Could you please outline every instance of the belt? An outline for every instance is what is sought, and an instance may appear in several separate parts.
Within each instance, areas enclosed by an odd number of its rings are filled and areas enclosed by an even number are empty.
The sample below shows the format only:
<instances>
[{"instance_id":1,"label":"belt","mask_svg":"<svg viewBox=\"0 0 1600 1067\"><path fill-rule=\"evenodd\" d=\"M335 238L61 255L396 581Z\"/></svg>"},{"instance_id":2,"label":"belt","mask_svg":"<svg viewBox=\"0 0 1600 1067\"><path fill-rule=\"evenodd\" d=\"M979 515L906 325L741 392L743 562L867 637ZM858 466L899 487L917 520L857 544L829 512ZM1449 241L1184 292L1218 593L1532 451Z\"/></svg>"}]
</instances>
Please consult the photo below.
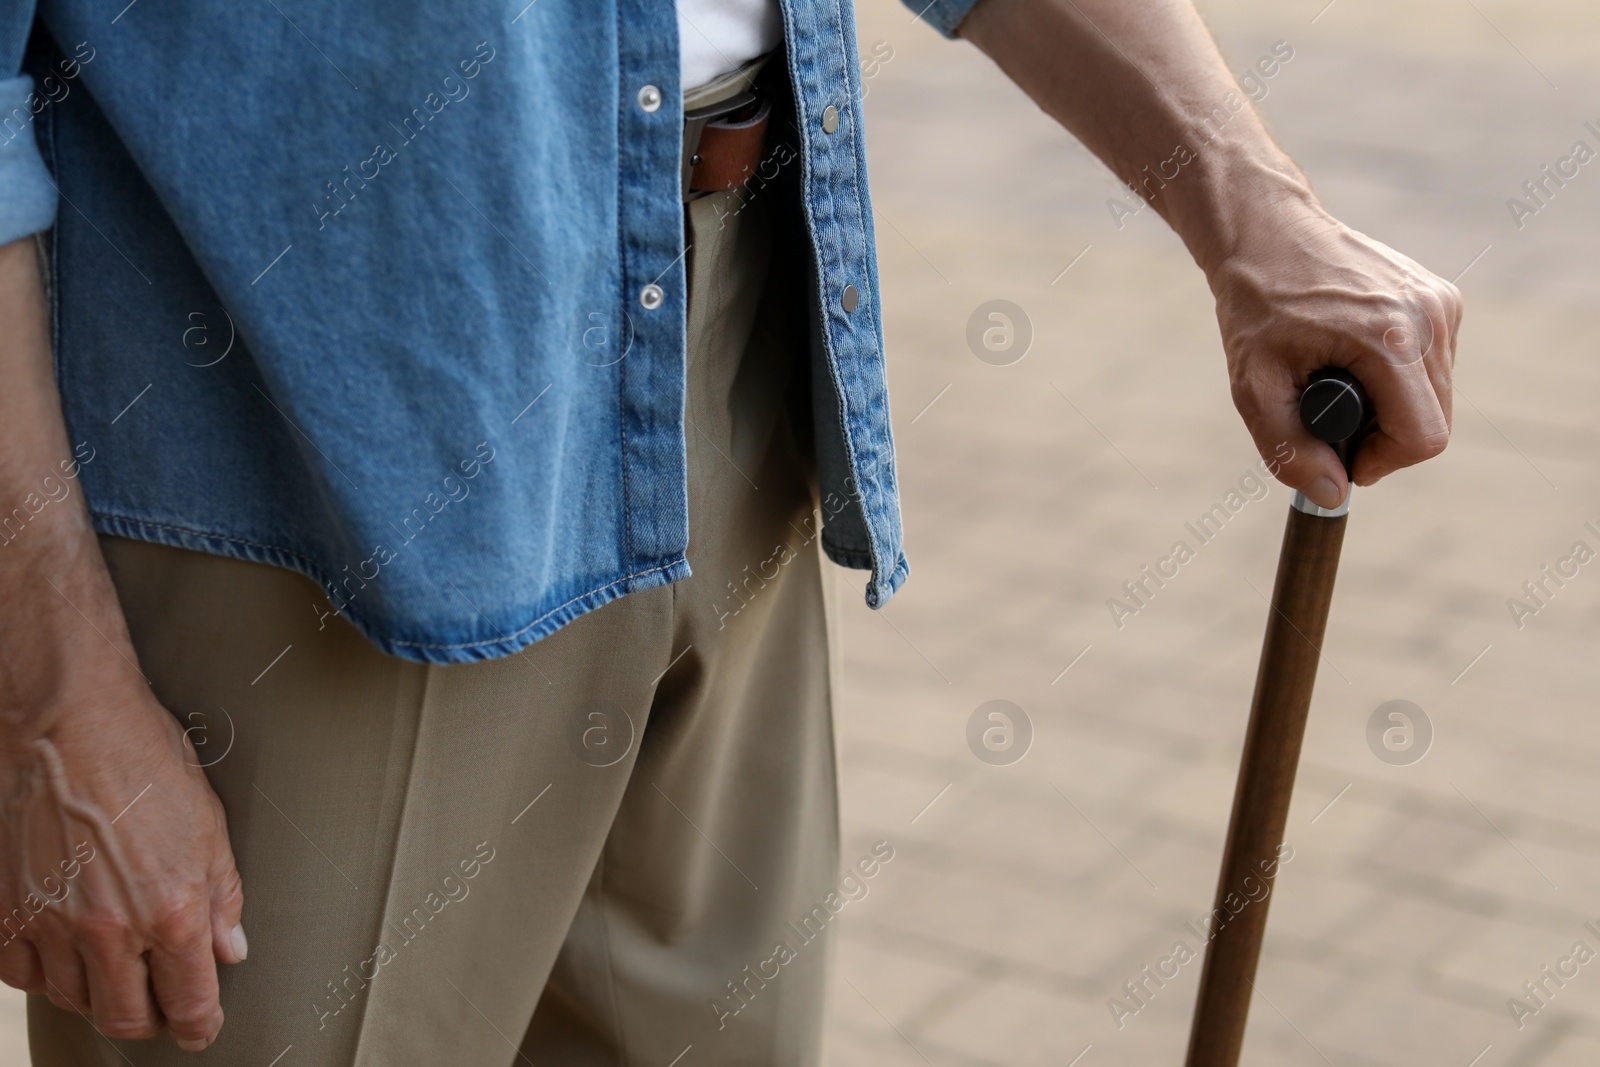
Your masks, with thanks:
<instances>
[{"instance_id":1,"label":"belt","mask_svg":"<svg viewBox=\"0 0 1600 1067\"><path fill-rule=\"evenodd\" d=\"M682 178L683 198L686 202L711 192L738 188L752 176L761 161L766 132L771 112L771 101L747 90L726 99L685 112Z\"/></svg>"}]
</instances>

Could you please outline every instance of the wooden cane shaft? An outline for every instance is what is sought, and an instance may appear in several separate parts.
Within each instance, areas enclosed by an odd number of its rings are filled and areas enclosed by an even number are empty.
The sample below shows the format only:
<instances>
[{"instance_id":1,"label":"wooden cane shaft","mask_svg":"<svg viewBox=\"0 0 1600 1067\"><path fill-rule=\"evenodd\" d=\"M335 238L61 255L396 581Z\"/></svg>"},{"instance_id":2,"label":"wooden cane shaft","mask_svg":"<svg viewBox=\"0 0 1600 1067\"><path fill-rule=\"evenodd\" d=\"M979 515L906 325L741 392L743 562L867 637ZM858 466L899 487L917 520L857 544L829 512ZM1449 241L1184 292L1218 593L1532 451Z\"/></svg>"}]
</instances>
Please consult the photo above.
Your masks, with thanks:
<instances>
[{"instance_id":1,"label":"wooden cane shaft","mask_svg":"<svg viewBox=\"0 0 1600 1067\"><path fill-rule=\"evenodd\" d=\"M1237 1067L1270 900L1270 892L1286 821L1334 585L1347 517L1317 517L1291 508L1282 546L1211 923L1203 931L1211 938L1206 948L1186 1067Z\"/></svg>"}]
</instances>

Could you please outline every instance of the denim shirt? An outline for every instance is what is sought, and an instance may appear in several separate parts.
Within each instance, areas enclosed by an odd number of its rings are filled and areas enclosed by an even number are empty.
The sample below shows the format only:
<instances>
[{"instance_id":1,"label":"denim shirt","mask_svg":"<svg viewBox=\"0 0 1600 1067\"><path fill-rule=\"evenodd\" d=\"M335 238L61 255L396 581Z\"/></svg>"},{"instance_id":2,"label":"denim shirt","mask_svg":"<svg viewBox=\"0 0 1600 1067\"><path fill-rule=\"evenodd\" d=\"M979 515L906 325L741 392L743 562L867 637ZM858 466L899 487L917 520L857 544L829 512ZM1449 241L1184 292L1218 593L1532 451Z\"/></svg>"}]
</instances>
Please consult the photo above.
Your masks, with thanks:
<instances>
[{"instance_id":1,"label":"denim shirt","mask_svg":"<svg viewBox=\"0 0 1600 1067\"><path fill-rule=\"evenodd\" d=\"M51 324L59 386L79 480L98 531L292 568L315 579L328 595L306 610L344 615L385 652L421 662L462 662L510 654L619 595L689 576L685 428L685 247L680 185L682 114L675 13L668 0L489 0L356 2L168 0L8 0L0 10L0 243L49 229ZM825 552L839 564L872 570L866 600L879 607L905 579L860 107L861 82L850 0L781 0L797 129L795 155L811 258L815 420ZM27 533L28 501L0 501L0 548ZM937 0L921 16L948 35L974 0Z\"/></svg>"}]
</instances>

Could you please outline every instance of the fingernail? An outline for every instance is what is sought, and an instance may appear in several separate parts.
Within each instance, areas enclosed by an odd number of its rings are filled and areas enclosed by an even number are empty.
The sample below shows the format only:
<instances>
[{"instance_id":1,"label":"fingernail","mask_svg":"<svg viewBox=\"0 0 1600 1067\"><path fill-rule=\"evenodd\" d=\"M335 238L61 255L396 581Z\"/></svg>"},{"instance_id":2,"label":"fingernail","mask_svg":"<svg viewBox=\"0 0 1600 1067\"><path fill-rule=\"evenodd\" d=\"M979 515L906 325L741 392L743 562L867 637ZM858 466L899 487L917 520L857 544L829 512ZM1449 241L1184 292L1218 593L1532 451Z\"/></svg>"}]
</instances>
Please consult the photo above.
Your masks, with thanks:
<instances>
[{"instance_id":1,"label":"fingernail","mask_svg":"<svg viewBox=\"0 0 1600 1067\"><path fill-rule=\"evenodd\" d=\"M1320 476L1305 489L1305 495L1322 508L1330 510L1338 506L1342 498L1337 483L1327 476Z\"/></svg>"},{"instance_id":2,"label":"fingernail","mask_svg":"<svg viewBox=\"0 0 1600 1067\"><path fill-rule=\"evenodd\" d=\"M231 930L231 945L238 959L242 961L247 957L248 945L245 933L241 924L236 924Z\"/></svg>"},{"instance_id":3,"label":"fingernail","mask_svg":"<svg viewBox=\"0 0 1600 1067\"><path fill-rule=\"evenodd\" d=\"M211 1044L211 1039L199 1039L197 1040L178 1040L177 1044L180 1049L187 1052L197 1052L202 1051Z\"/></svg>"}]
</instances>

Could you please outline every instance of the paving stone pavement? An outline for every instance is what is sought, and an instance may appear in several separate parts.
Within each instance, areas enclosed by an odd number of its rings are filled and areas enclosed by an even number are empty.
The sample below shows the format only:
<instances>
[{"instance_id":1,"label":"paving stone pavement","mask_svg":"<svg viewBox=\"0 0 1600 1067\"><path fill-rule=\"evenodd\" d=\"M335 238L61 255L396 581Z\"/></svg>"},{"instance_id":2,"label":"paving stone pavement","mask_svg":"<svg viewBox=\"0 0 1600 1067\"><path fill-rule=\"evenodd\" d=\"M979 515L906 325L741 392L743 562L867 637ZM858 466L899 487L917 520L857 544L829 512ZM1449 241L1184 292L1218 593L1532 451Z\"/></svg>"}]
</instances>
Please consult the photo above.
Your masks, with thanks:
<instances>
[{"instance_id":1,"label":"paving stone pavement","mask_svg":"<svg viewBox=\"0 0 1600 1067\"><path fill-rule=\"evenodd\" d=\"M1116 182L968 45L943 41L893 0L858 0L862 54L874 57L866 101L890 368L912 579L881 614L861 606L859 574L834 571L841 593L839 726L846 858L888 839L897 856L840 919L829 1058L838 1067L1092 1066L1181 1064L1200 963L1190 962L1118 1026L1106 1004L1173 949L1210 905L1288 494L1278 485L1247 505L1120 631L1104 604L1248 473L1257 458L1230 405L1208 290L1177 242L1148 211L1119 230L1106 207ZM1571 951L1600 912L1600 725L1592 722L1600 569L1586 567L1518 630L1505 602L1600 523L1594 295L1600 287L1600 168L1586 168L1519 231L1504 202L1600 123L1600 8L1570 0L1522 6L1508 0L1214 0L1201 5L1236 71L1284 40L1295 50L1260 105L1334 213L1460 283L1467 297L1454 442L1441 459L1357 494L1288 833L1295 854L1277 882L1244 1063L1293 1067L1565 1067L1600 1063L1600 962L1581 967L1520 1030L1505 1003ZM1400 697L1424 708L1436 736L1421 762L1391 767L1368 750L1366 721L1378 704ZM1028 755L1007 767L980 763L965 740L973 709L994 698L1015 701L1035 730ZM1009 367L978 361L965 342L969 314L991 298L1022 306L1034 330L1030 351ZM0 1064L25 1063L18 996L0 997Z\"/></svg>"},{"instance_id":2,"label":"paving stone pavement","mask_svg":"<svg viewBox=\"0 0 1600 1067\"><path fill-rule=\"evenodd\" d=\"M968 46L943 42L889 0L861 3L862 54L877 56L866 104L911 580L881 615L858 604L859 578L843 573L841 749L847 854L883 837L899 851L869 897L842 916L829 1059L834 1065L1179 1065L1200 969L1191 961L1117 1026L1107 1002L1168 952L1210 906L1288 495L1280 486L1246 506L1119 632L1104 603L1246 475L1256 457L1231 407L1208 291L1180 245L1148 211L1118 229L1105 202L1118 192L1111 176ZM1589 722L1600 583L1585 567L1518 631L1505 602L1580 539L1600 547L1583 522L1600 518L1591 306L1600 276L1600 173L1581 172L1518 231L1505 202L1600 122L1594 6L1428 0L1247 3L1201 5L1236 71L1284 40L1295 49L1259 105L1337 215L1451 278L1459 274L1469 307L1458 365L1455 441L1440 460L1357 494L1287 838L1296 851L1276 885L1245 1064L1495 1066L1600 1063L1600 965L1582 967L1520 1031L1505 1002L1583 941L1600 950L1584 922L1600 919L1600 728ZM1435 729L1431 752L1411 766L1387 766L1367 748L1366 721L1377 705L1397 697L1421 705ZM993 698L1020 704L1035 727L1031 751L1013 766L985 766L966 747L967 716ZM1033 327L1032 347L1018 363L992 367L967 349L967 316L991 298L1019 304Z\"/></svg>"}]
</instances>

